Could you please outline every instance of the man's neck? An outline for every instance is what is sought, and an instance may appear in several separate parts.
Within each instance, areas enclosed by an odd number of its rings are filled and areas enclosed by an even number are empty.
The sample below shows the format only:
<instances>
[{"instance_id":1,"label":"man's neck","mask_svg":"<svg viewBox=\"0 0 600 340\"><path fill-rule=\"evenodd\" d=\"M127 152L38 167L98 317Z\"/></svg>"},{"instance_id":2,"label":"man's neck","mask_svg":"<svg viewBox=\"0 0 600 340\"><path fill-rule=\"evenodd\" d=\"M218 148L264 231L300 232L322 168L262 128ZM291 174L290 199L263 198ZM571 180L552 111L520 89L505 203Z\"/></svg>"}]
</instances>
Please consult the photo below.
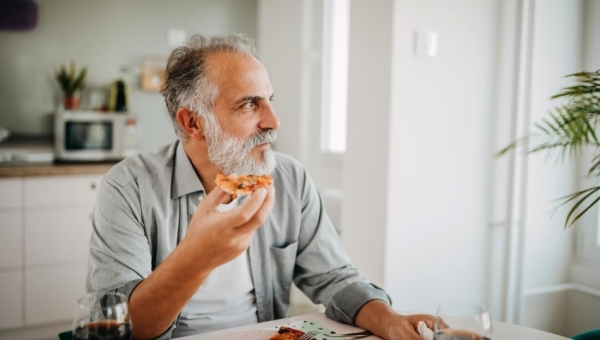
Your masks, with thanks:
<instances>
[{"instance_id":1,"label":"man's neck","mask_svg":"<svg viewBox=\"0 0 600 340\"><path fill-rule=\"evenodd\" d=\"M206 194L210 193L216 185L215 182L216 176L219 172L218 168L211 162L208 156L207 149L204 143L199 143L195 141L182 141L183 147L193 167L205 190Z\"/></svg>"}]
</instances>

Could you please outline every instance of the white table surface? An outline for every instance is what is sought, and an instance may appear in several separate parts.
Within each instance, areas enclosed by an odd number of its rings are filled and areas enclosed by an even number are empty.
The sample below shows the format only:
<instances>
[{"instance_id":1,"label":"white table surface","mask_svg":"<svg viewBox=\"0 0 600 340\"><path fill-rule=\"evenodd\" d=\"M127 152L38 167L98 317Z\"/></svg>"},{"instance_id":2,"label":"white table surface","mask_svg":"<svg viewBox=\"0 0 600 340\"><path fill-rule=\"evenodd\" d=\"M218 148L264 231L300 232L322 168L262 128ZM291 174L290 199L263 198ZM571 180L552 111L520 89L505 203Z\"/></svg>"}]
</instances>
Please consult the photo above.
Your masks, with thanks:
<instances>
[{"instance_id":1,"label":"white table surface","mask_svg":"<svg viewBox=\"0 0 600 340\"><path fill-rule=\"evenodd\" d=\"M219 339L219 336L223 336L229 333L250 330L262 330L309 319L314 321L338 333L346 333L360 331L361 329L351 326L339 323L328 318L323 314L308 314L289 318L266 322L235 328L185 337L179 339L192 340L200 340ZM564 340L568 338L534 329L502 322L493 321L493 340ZM376 336L372 336L364 339L375 340L380 338Z\"/></svg>"}]
</instances>

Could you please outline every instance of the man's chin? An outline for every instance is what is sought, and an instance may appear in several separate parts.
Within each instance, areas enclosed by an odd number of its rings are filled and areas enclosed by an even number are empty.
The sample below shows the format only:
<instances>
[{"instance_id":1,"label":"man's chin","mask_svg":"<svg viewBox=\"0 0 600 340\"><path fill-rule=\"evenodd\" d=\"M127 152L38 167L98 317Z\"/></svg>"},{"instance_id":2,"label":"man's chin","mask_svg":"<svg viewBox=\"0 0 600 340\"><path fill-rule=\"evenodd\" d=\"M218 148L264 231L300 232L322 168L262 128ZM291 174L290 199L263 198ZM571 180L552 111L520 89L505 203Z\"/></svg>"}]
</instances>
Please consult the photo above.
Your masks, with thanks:
<instances>
[{"instance_id":1,"label":"man's chin","mask_svg":"<svg viewBox=\"0 0 600 340\"><path fill-rule=\"evenodd\" d=\"M236 166L236 171L229 173L225 173L222 168L221 170L225 175L235 174L242 175L255 175L272 174L275 169L276 165L276 160L274 152L271 150L266 150L255 153L256 148L252 153L248 155L246 159L241 163Z\"/></svg>"}]
</instances>

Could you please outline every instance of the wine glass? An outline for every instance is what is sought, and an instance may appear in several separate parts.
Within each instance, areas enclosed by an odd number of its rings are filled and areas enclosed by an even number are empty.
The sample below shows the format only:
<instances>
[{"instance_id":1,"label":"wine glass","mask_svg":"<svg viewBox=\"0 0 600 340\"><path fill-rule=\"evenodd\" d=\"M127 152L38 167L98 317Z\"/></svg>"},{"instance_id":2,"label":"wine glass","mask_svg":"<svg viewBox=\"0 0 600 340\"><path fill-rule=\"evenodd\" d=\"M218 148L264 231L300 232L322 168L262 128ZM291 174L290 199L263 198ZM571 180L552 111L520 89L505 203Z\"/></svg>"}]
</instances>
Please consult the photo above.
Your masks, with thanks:
<instances>
[{"instance_id":1,"label":"wine glass","mask_svg":"<svg viewBox=\"0 0 600 340\"><path fill-rule=\"evenodd\" d=\"M463 301L452 301L440 304L436 313L434 325L435 340L490 340L492 337L492 324L489 312L483 307L474 303Z\"/></svg>"},{"instance_id":2,"label":"wine glass","mask_svg":"<svg viewBox=\"0 0 600 340\"><path fill-rule=\"evenodd\" d=\"M73 325L73 340L130 340L132 332L131 323L131 319L128 308L127 297L120 293L111 292L100 295L98 294L89 294L79 299Z\"/></svg>"}]
</instances>

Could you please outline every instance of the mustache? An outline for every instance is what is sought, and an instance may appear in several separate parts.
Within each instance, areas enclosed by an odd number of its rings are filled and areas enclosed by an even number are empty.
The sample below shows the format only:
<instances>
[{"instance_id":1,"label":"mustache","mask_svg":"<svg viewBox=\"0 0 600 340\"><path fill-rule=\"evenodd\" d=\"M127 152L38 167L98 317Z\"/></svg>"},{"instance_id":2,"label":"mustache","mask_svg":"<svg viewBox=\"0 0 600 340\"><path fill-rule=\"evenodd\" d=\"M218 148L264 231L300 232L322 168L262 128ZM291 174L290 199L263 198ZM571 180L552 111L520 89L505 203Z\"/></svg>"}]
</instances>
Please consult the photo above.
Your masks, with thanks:
<instances>
[{"instance_id":1,"label":"mustache","mask_svg":"<svg viewBox=\"0 0 600 340\"><path fill-rule=\"evenodd\" d=\"M257 146L262 144L275 142L277 139L277 132L273 130L270 130L266 131L260 132L249 137L246 142L246 146L248 149L252 149Z\"/></svg>"}]
</instances>

